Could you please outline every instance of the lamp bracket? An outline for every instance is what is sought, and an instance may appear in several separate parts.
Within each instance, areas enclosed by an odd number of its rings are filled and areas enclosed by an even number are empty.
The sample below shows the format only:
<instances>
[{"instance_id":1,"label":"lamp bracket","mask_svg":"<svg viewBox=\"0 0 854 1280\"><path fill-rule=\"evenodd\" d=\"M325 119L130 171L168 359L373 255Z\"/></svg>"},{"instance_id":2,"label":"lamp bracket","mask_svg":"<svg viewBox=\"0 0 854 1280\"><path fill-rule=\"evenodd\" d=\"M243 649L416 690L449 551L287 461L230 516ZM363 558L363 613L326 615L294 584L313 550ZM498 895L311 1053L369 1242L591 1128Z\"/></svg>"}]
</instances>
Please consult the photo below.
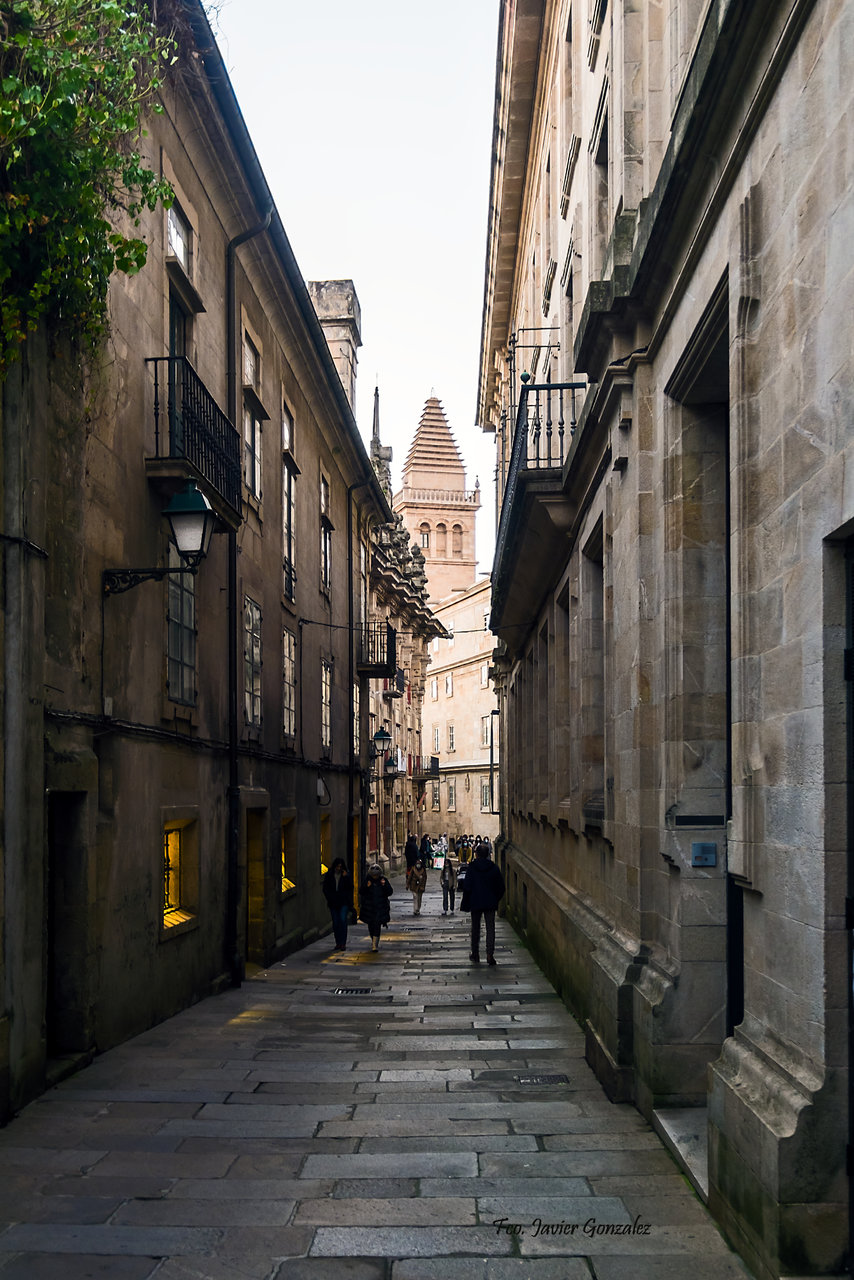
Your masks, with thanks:
<instances>
[{"instance_id":1,"label":"lamp bracket","mask_svg":"<svg viewBox=\"0 0 854 1280\"><path fill-rule=\"evenodd\" d=\"M188 564L181 567L169 567L149 569L108 569L103 571L103 591L105 595L115 595L129 590L146 581L151 580L161 581L170 574L185 573L195 574L198 566Z\"/></svg>"}]
</instances>

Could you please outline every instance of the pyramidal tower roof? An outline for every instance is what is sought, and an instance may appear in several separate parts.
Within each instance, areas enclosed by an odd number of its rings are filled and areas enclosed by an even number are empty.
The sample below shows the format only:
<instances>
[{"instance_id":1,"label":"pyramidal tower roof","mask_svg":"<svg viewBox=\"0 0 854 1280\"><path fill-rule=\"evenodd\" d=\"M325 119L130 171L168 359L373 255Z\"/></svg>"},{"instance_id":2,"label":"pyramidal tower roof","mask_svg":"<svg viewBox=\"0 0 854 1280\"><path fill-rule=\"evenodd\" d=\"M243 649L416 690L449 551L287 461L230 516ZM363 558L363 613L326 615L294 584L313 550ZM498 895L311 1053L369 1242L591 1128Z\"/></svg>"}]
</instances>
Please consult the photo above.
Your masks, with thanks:
<instances>
[{"instance_id":1,"label":"pyramidal tower roof","mask_svg":"<svg viewBox=\"0 0 854 1280\"><path fill-rule=\"evenodd\" d=\"M426 403L403 469L403 484L405 489L437 488L451 490L463 490L465 486L465 471L463 461L449 426L440 400L432 395Z\"/></svg>"}]
</instances>

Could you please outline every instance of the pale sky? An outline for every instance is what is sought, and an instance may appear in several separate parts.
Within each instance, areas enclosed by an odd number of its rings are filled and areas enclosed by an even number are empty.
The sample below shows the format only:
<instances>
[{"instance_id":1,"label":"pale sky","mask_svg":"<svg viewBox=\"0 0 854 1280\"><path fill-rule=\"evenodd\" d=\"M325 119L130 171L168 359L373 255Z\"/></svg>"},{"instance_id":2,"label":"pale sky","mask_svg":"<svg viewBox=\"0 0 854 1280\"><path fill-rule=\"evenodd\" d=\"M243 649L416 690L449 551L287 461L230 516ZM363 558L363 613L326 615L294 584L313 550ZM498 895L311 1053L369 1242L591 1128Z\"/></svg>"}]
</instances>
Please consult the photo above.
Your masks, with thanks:
<instances>
[{"instance_id":1,"label":"pale sky","mask_svg":"<svg viewBox=\"0 0 854 1280\"><path fill-rule=\"evenodd\" d=\"M380 385L381 437L394 448L393 473L395 488L426 399L433 393L441 400L465 464L467 488L480 479L483 503L478 520L479 570L490 572L494 537L494 441L475 426L480 331L484 278L499 0L430 0L429 5L393 0L218 0L212 20L239 102L304 279L352 278L361 304L363 338L357 382L357 417L364 439L371 438L374 384Z\"/></svg>"}]
</instances>

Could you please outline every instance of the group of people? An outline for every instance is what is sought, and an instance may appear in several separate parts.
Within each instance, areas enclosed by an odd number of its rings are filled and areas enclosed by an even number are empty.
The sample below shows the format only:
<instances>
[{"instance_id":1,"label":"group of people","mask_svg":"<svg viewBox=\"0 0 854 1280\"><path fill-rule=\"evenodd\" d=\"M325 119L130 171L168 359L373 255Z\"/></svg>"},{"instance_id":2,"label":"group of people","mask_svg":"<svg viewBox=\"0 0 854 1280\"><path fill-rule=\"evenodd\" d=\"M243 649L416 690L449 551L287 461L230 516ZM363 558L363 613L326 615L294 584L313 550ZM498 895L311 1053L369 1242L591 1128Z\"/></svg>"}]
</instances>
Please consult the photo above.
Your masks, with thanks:
<instances>
[{"instance_id":1,"label":"group of people","mask_svg":"<svg viewBox=\"0 0 854 1280\"><path fill-rule=\"evenodd\" d=\"M495 912L506 890L502 871L491 858L491 843L478 836L468 848L466 857L457 860L453 847L445 850L440 875L443 897L443 915L454 914L457 891L461 893L460 910L471 913L471 962L479 963L481 928L485 928L486 961L495 966ZM323 878L322 887L331 913L336 951L346 949L348 924L351 916L355 920L353 883L343 859L337 858ZM370 867L360 892L358 917L368 926L372 952L378 951L382 927L390 922L389 900L393 893L393 887L378 864ZM424 846L432 847L428 837L424 836L420 845L411 833L404 850L407 864L406 884L413 897L413 915L420 915L422 898L427 882L427 859Z\"/></svg>"}]
</instances>

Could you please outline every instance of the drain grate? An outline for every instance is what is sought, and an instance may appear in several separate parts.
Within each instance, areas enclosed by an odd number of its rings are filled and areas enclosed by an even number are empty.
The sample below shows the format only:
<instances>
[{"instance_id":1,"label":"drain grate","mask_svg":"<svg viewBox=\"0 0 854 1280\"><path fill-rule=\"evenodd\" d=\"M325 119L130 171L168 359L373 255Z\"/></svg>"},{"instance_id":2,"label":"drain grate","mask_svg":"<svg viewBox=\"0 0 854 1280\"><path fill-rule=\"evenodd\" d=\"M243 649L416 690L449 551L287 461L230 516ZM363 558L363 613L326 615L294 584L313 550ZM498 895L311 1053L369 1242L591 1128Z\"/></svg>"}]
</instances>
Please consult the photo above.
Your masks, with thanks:
<instances>
[{"instance_id":1,"label":"drain grate","mask_svg":"<svg viewBox=\"0 0 854 1280\"><path fill-rule=\"evenodd\" d=\"M515 1078L520 1085L545 1085L568 1084L568 1077L564 1074L549 1074L545 1075L517 1076Z\"/></svg>"},{"instance_id":2,"label":"drain grate","mask_svg":"<svg viewBox=\"0 0 854 1280\"><path fill-rule=\"evenodd\" d=\"M369 987L356 987L350 988L340 987L333 990L332 994L336 996L347 996L372 994L373 988Z\"/></svg>"}]
</instances>

